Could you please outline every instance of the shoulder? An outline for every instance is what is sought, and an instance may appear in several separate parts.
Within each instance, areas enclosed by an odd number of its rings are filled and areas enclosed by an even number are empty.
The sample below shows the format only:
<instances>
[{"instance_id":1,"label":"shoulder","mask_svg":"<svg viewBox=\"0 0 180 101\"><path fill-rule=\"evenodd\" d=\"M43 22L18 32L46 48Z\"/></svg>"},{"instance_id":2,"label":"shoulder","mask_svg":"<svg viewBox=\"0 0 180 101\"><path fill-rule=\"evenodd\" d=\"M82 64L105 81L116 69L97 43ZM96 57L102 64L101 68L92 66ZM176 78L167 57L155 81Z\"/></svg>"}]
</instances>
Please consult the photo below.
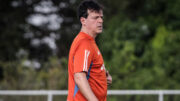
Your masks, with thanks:
<instances>
[{"instance_id":1,"label":"shoulder","mask_svg":"<svg viewBox=\"0 0 180 101\"><path fill-rule=\"evenodd\" d=\"M71 46L71 48L74 52L88 50L92 52L93 50L93 44L92 40L89 39L89 38L78 35L77 35L75 39L74 38L73 42Z\"/></svg>"},{"instance_id":2,"label":"shoulder","mask_svg":"<svg viewBox=\"0 0 180 101\"><path fill-rule=\"evenodd\" d=\"M78 41L77 44L77 48L80 47L78 48L83 48L91 50L92 48L91 40L86 39L82 39Z\"/></svg>"}]
</instances>

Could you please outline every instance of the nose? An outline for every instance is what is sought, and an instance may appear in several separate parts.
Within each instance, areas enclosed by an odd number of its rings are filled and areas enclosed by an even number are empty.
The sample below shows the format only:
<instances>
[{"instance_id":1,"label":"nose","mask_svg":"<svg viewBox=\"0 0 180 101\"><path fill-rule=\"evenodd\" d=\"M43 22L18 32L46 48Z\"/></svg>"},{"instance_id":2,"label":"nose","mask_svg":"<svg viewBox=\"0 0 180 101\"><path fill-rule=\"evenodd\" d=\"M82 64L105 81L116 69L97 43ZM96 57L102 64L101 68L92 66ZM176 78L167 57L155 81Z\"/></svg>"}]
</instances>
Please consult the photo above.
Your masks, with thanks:
<instances>
[{"instance_id":1,"label":"nose","mask_svg":"<svg viewBox=\"0 0 180 101\"><path fill-rule=\"evenodd\" d=\"M101 16L98 20L98 22L103 23L103 18Z\"/></svg>"}]
</instances>

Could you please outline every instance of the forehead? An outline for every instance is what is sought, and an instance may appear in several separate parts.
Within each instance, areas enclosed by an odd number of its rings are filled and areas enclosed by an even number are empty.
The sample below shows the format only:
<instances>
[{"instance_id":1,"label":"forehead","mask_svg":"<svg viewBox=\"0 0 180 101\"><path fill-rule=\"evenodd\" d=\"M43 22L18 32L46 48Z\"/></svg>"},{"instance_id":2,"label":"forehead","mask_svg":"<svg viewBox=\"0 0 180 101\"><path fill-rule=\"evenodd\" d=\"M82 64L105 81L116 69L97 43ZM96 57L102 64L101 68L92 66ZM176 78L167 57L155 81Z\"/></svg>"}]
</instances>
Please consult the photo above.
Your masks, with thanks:
<instances>
[{"instance_id":1,"label":"forehead","mask_svg":"<svg viewBox=\"0 0 180 101\"><path fill-rule=\"evenodd\" d=\"M92 10L88 10L88 16L103 16L103 11L102 10L98 11Z\"/></svg>"}]
</instances>

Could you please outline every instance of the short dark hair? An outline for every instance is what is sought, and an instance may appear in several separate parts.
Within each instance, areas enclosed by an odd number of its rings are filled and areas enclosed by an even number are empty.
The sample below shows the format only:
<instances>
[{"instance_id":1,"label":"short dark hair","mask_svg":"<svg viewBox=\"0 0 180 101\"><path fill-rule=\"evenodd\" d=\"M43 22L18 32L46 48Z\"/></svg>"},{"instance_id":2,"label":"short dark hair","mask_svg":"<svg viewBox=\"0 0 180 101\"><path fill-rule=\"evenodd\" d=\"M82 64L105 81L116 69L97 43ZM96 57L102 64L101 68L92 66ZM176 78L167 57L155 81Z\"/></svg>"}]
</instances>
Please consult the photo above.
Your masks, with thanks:
<instances>
[{"instance_id":1,"label":"short dark hair","mask_svg":"<svg viewBox=\"0 0 180 101\"><path fill-rule=\"evenodd\" d=\"M83 0L80 4L77 11L78 19L80 20L81 17L87 18L88 16L88 10L92 10L93 11L98 12L104 8L97 2L93 0Z\"/></svg>"}]
</instances>

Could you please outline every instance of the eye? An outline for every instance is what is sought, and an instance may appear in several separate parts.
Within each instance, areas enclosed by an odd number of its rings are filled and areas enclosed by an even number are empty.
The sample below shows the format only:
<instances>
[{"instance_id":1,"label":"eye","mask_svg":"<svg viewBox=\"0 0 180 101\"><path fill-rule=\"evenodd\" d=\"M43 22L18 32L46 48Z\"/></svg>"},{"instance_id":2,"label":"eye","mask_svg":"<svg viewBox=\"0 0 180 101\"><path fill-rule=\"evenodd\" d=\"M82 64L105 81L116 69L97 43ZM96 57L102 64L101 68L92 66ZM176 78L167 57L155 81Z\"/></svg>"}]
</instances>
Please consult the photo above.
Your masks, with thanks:
<instances>
[{"instance_id":1,"label":"eye","mask_svg":"<svg viewBox=\"0 0 180 101\"><path fill-rule=\"evenodd\" d=\"M101 15L101 19L104 19L103 15L102 17Z\"/></svg>"},{"instance_id":2,"label":"eye","mask_svg":"<svg viewBox=\"0 0 180 101\"><path fill-rule=\"evenodd\" d=\"M93 19L98 19L98 16L94 16L96 17L93 17Z\"/></svg>"}]
</instances>

